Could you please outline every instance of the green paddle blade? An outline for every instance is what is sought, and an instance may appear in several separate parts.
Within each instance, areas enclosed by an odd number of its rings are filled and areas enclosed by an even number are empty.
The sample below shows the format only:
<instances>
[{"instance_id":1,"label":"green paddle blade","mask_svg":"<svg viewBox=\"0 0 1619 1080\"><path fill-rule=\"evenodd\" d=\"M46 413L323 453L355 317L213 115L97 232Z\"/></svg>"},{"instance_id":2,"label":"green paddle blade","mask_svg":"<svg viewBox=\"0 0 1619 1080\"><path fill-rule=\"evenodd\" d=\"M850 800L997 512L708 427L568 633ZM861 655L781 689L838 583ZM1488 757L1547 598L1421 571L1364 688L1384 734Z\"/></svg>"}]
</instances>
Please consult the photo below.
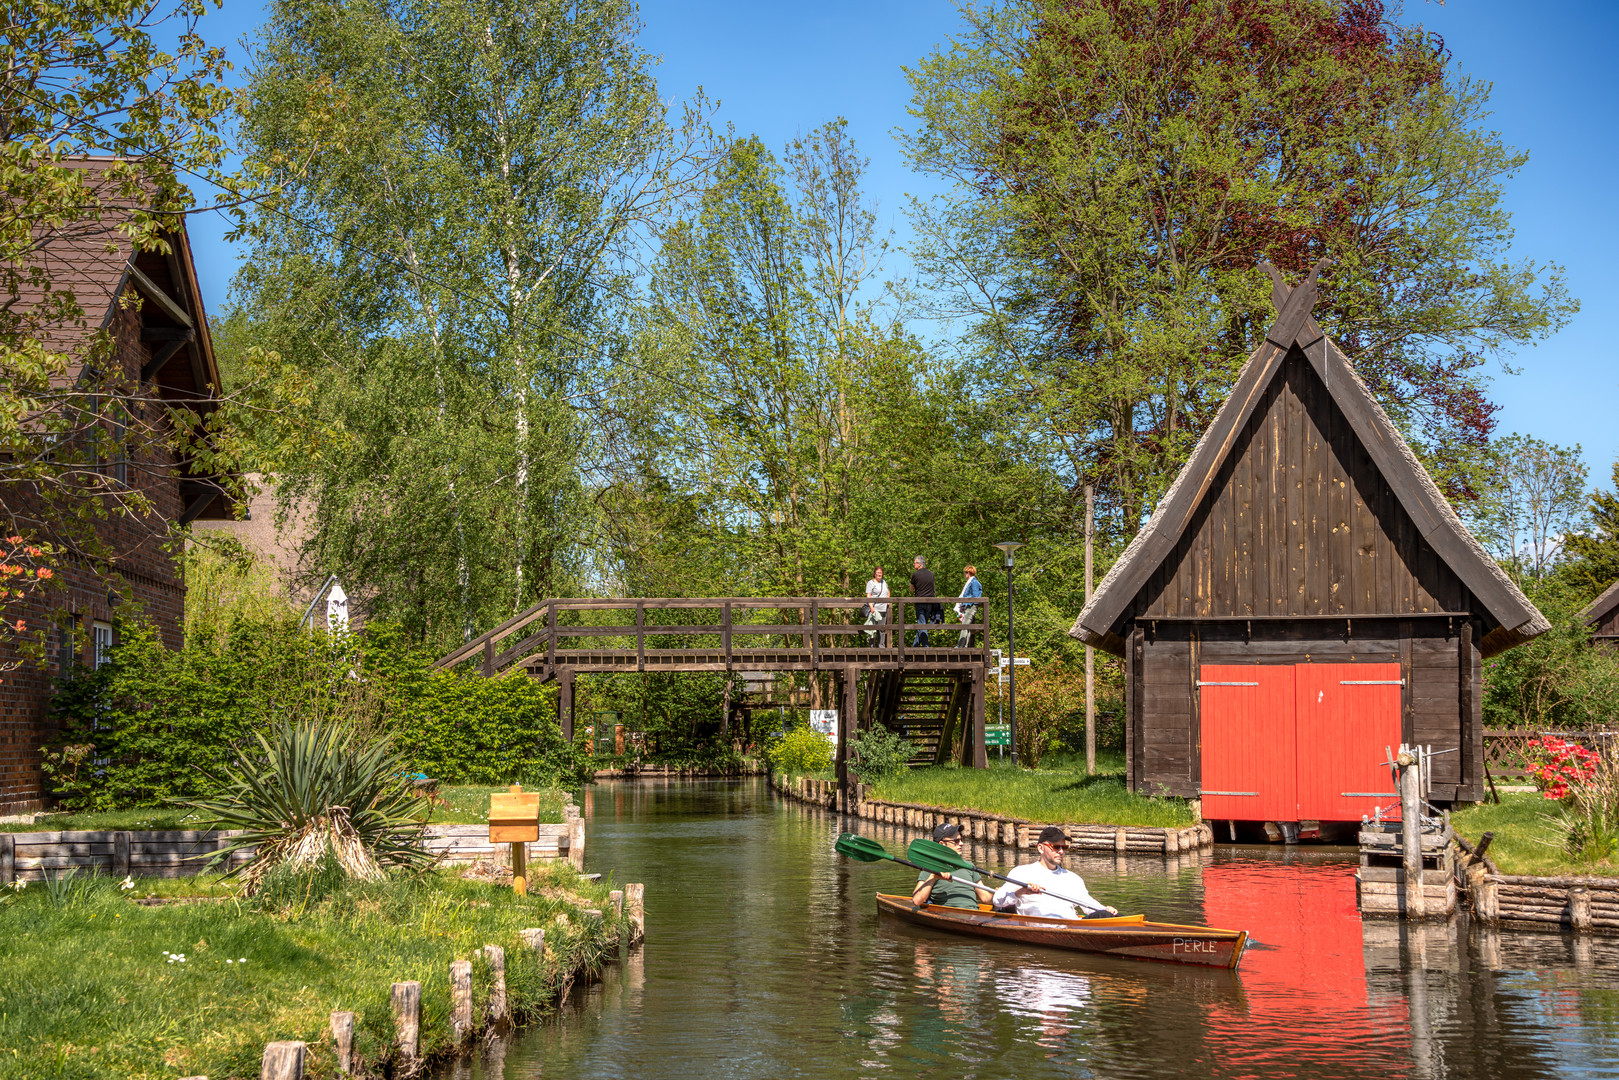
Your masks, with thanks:
<instances>
[{"instance_id":1,"label":"green paddle blade","mask_svg":"<svg viewBox=\"0 0 1619 1080\"><path fill-rule=\"evenodd\" d=\"M835 842L835 850L842 855L863 862L871 862L894 859L878 842L850 833L842 833Z\"/></svg>"},{"instance_id":2,"label":"green paddle blade","mask_svg":"<svg viewBox=\"0 0 1619 1080\"><path fill-rule=\"evenodd\" d=\"M907 850L907 858L913 863L933 873L948 873L958 870L977 870L975 866L945 844L925 838L919 838L912 841Z\"/></svg>"}]
</instances>

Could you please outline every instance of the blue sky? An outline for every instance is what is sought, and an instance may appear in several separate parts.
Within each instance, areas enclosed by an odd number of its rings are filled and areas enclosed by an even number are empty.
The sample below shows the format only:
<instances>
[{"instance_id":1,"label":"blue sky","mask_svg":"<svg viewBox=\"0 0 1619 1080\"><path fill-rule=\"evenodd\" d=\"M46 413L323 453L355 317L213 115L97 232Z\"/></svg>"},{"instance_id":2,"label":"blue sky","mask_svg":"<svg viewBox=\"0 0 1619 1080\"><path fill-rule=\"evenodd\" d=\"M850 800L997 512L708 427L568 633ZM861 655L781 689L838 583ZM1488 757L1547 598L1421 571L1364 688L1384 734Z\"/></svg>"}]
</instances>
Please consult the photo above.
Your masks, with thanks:
<instances>
[{"instance_id":1,"label":"blue sky","mask_svg":"<svg viewBox=\"0 0 1619 1080\"><path fill-rule=\"evenodd\" d=\"M1619 456L1619 327L1608 323L1619 299L1619 269L1615 265L1619 207L1612 195L1619 148L1610 51L1619 38L1619 3L1614 0L1452 0L1444 5L1409 0L1402 16L1441 34L1464 72L1493 84L1493 125L1508 144L1530 151L1530 164L1507 185L1507 205L1513 213L1518 257L1562 264L1583 311L1556 337L1511 359L1521 374L1496 372L1492 396L1502 405L1499 428L1583 447L1594 485L1608 486L1610 466ZM904 197L932 189L906 169L891 132L908 124L909 91L901 68L926 55L960 27L956 7L950 0L890 0L773 5L725 0L645 0L643 47L664 59L658 76L665 97L686 98L699 86L721 102L720 118L744 133L756 133L775 149L824 120L843 115L871 165L867 183L884 222L905 242ZM193 239L209 310L222 310L238 254L222 240L223 222L194 220ZM204 20L203 33L212 42L233 42L256 27L263 9L253 0L230 0Z\"/></svg>"}]
</instances>

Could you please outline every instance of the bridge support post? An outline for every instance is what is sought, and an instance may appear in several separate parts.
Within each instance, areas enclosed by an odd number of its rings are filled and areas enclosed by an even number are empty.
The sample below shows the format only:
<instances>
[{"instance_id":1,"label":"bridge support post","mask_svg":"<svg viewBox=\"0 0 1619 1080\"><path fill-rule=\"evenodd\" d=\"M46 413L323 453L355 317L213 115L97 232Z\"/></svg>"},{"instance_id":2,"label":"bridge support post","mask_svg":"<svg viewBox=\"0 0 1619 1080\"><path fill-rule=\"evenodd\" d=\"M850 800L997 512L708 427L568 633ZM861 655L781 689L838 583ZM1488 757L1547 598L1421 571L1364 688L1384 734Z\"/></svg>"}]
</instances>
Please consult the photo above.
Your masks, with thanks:
<instances>
[{"instance_id":1,"label":"bridge support post","mask_svg":"<svg viewBox=\"0 0 1619 1080\"><path fill-rule=\"evenodd\" d=\"M558 700L558 712L564 740L571 744L574 737L574 688L575 672L569 668L558 672L559 695Z\"/></svg>"},{"instance_id":2,"label":"bridge support post","mask_svg":"<svg viewBox=\"0 0 1619 1080\"><path fill-rule=\"evenodd\" d=\"M847 747L857 728L858 692L859 669L850 665L841 670L838 721L837 773L838 807L845 810L850 804L849 796L850 784Z\"/></svg>"},{"instance_id":3,"label":"bridge support post","mask_svg":"<svg viewBox=\"0 0 1619 1080\"><path fill-rule=\"evenodd\" d=\"M986 684L986 675L983 666L974 670L971 687L971 699L965 712L965 729L963 733L963 749L961 761L964 766L979 768L987 768L987 754L984 739Z\"/></svg>"}]
</instances>

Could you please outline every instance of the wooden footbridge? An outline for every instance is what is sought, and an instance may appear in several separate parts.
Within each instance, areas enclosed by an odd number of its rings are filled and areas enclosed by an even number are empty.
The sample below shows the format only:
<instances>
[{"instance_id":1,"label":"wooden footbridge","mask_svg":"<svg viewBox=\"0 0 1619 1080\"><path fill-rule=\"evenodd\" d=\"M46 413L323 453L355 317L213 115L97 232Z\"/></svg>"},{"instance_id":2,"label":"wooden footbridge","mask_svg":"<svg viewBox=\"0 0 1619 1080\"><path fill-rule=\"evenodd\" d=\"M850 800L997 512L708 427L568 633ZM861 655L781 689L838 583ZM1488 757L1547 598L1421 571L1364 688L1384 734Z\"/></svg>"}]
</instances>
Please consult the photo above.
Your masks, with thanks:
<instances>
[{"instance_id":1,"label":"wooden footbridge","mask_svg":"<svg viewBox=\"0 0 1619 1080\"><path fill-rule=\"evenodd\" d=\"M839 725L837 764L839 785L846 783L845 747L852 733L879 724L903 734L918 748L913 763L945 763L959 737L962 765L985 766L984 723L987 665L983 598L895 597L881 599L889 607L883 621L867 626L859 614L868 599L811 597L549 599L541 602L437 661L439 669L479 660L485 677L520 669L540 681L558 680L559 716L565 738L574 737L574 678L582 673L677 672L829 672L836 676ZM930 611L959 603L976 606L975 622L943 624L919 621Z\"/></svg>"}]
</instances>

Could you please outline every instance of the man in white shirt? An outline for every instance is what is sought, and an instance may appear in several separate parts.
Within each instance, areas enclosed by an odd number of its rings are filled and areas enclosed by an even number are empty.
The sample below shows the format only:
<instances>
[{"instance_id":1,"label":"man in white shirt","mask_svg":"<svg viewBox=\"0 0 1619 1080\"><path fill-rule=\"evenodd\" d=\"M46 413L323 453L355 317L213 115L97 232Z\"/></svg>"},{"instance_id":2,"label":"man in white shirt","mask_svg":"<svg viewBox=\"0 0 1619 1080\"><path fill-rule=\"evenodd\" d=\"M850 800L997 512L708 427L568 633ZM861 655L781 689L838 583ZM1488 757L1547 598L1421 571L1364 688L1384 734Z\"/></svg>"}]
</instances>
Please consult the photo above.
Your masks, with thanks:
<instances>
[{"instance_id":1,"label":"man in white shirt","mask_svg":"<svg viewBox=\"0 0 1619 1080\"><path fill-rule=\"evenodd\" d=\"M873 577L866 583L865 596L869 598L886 598L891 596L890 589L884 578L884 572L882 566L876 566L873 572ZM889 604L867 603L867 615L864 622L867 627L885 622ZM867 630L865 635L868 645L876 643L882 646L887 646L887 635Z\"/></svg>"},{"instance_id":2,"label":"man in white shirt","mask_svg":"<svg viewBox=\"0 0 1619 1080\"><path fill-rule=\"evenodd\" d=\"M1118 914L1116 909L1102 904L1089 893L1082 877L1061 866L1069 847L1069 839L1058 826L1046 826L1038 836L1038 862L1018 866L1006 876L1010 879L994 893L993 904L999 910L1015 904L1018 914L1071 920L1081 918L1074 901L1086 909L1086 917L1104 917Z\"/></svg>"}]
</instances>

